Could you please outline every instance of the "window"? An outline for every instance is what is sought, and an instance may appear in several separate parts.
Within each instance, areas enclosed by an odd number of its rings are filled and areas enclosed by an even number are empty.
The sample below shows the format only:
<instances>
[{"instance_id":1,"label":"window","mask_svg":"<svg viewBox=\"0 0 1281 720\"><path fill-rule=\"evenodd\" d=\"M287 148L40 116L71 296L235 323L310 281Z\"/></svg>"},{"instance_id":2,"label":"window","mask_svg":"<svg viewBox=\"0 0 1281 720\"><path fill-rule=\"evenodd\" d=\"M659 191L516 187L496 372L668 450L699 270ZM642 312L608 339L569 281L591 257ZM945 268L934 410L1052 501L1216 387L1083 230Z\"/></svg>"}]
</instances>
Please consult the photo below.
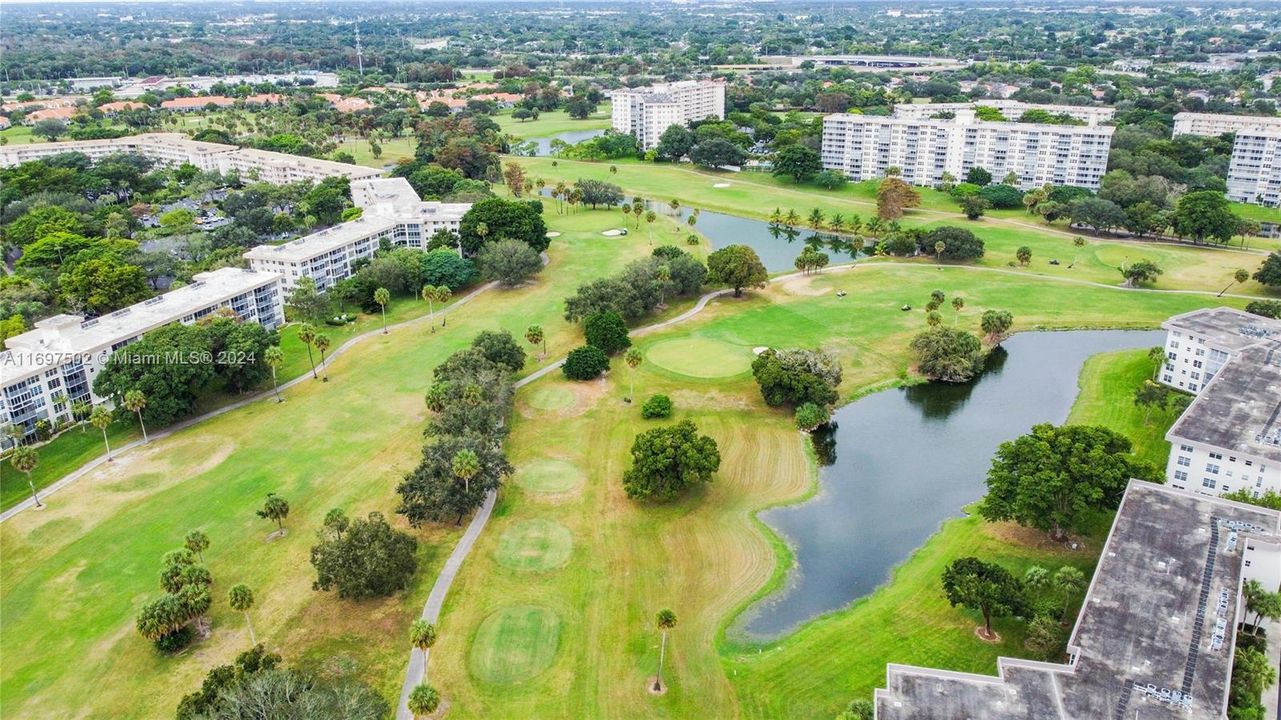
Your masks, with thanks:
<instances>
[{"instance_id":1,"label":"window","mask_svg":"<svg viewBox=\"0 0 1281 720\"><path fill-rule=\"evenodd\" d=\"M1206 472L1217 475L1219 473L1220 469L1219 465L1211 463L1207 463L1206 468Z\"/></svg>"},{"instance_id":2,"label":"window","mask_svg":"<svg viewBox=\"0 0 1281 720\"><path fill-rule=\"evenodd\" d=\"M1190 467L1190 462L1191 458L1187 456L1179 456L1177 460L1177 465L1184 467Z\"/></svg>"},{"instance_id":3,"label":"window","mask_svg":"<svg viewBox=\"0 0 1281 720\"><path fill-rule=\"evenodd\" d=\"M1203 487L1210 489L1214 489L1216 486L1216 481L1209 477L1203 479L1202 483Z\"/></svg>"},{"instance_id":4,"label":"window","mask_svg":"<svg viewBox=\"0 0 1281 720\"><path fill-rule=\"evenodd\" d=\"M1186 445L1180 445L1180 450L1183 452L1189 452L1189 453L1193 451L1193 447Z\"/></svg>"},{"instance_id":5,"label":"window","mask_svg":"<svg viewBox=\"0 0 1281 720\"><path fill-rule=\"evenodd\" d=\"M1181 471L1175 471L1174 476L1175 480L1179 482L1186 482L1188 478L1187 472Z\"/></svg>"},{"instance_id":6,"label":"window","mask_svg":"<svg viewBox=\"0 0 1281 720\"><path fill-rule=\"evenodd\" d=\"M1223 457L1221 453L1209 453L1209 457L1212 459L1217 460L1222 460L1222 456Z\"/></svg>"}]
</instances>

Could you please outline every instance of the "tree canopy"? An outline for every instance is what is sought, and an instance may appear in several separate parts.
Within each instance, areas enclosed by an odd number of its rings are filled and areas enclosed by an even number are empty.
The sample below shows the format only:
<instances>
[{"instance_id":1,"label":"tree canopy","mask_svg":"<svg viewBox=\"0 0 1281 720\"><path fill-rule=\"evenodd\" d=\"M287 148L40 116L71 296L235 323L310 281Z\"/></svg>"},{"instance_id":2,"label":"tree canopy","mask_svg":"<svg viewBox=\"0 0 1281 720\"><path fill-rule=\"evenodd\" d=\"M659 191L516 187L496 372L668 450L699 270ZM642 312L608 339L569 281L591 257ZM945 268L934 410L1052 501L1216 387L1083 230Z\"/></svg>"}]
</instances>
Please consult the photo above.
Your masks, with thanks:
<instances>
[{"instance_id":1,"label":"tree canopy","mask_svg":"<svg viewBox=\"0 0 1281 720\"><path fill-rule=\"evenodd\" d=\"M656 428L643 432L636 437L631 450L633 466L624 473L623 486L629 498L640 500L669 501L691 486L710 482L714 473L719 469L721 458L715 439L699 434L693 422L686 420L672 426Z\"/></svg>"},{"instance_id":2,"label":"tree canopy","mask_svg":"<svg viewBox=\"0 0 1281 720\"><path fill-rule=\"evenodd\" d=\"M417 541L411 536L392 528L381 513L371 512L367 517L354 519L342 536L323 540L311 549L311 562L317 572L317 578L312 586L317 590L336 588L339 598L357 600L386 596L406 587L417 568Z\"/></svg>"}]
</instances>

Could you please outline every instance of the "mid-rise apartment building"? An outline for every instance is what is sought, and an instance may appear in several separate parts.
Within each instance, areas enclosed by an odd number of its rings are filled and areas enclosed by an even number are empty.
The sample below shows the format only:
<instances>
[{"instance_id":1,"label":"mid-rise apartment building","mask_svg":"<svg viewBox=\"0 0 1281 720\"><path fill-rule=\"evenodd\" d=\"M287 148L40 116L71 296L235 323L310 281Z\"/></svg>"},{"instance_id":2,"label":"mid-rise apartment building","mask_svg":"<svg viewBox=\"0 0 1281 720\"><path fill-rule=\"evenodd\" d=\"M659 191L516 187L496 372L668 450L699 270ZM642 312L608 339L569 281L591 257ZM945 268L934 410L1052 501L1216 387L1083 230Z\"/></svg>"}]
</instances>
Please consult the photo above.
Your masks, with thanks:
<instances>
[{"instance_id":1,"label":"mid-rise apartment building","mask_svg":"<svg viewBox=\"0 0 1281 720\"><path fill-rule=\"evenodd\" d=\"M1213 495L1244 490L1257 497L1270 490L1281 491L1281 322L1226 308L1193 311L1170 319L1162 326L1167 329L1166 360L1159 374L1161 383L1197 394L1194 400L1165 436L1172 446L1166 475L1172 487Z\"/></svg>"},{"instance_id":2,"label":"mid-rise apartment building","mask_svg":"<svg viewBox=\"0 0 1281 720\"><path fill-rule=\"evenodd\" d=\"M895 106L893 113L895 117L910 119L929 119L941 114L972 111L979 106L990 107L1000 111L1009 121L1017 122L1024 113L1031 110L1039 110L1054 115L1064 115L1092 126L1109 121L1116 115L1113 107L1046 104L1032 104L1007 99L993 98L961 103L940 103L900 104Z\"/></svg>"},{"instance_id":3,"label":"mid-rise apartment building","mask_svg":"<svg viewBox=\"0 0 1281 720\"><path fill-rule=\"evenodd\" d=\"M691 81L654 84L649 87L614 91L611 96L613 129L619 132L632 134L644 150L656 147L663 132L672 125L684 125L709 118L721 119L725 118L725 84L719 81Z\"/></svg>"},{"instance_id":4,"label":"mid-rise apartment building","mask_svg":"<svg viewBox=\"0 0 1281 720\"><path fill-rule=\"evenodd\" d=\"M259 245L244 254L251 268L281 274L285 292L292 290L301 277L310 277L321 292L352 274L352 264L358 260L371 257L384 243L393 247L425 248L432 235L441 230L458 232L462 218L471 207L471 203L446 203L420 200L405 178L381 178L353 182L351 186L353 201L364 210L361 217L280 245Z\"/></svg>"},{"instance_id":5,"label":"mid-rise apartment building","mask_svg":"<svg viewBox=\"0 0 1281 720\"><path fill-rule=\"evenodd\" d=\"M904 116L883 117L841 113L825 117L821 154L824 168L841 172L854 181L884 177L890 167L898 167L904 180L915 185L939 185L946 173L960 180L975 166L987 170L998 180L1012 172L1018 177L1017 186L1024 190L1048 184L1075 186L1097 189L1106 167L1113 127L1098 125L1081 126L980 121L972 109L958 109L951 118L918 118L915 110L906 110Z\"/></svg>"},{"instance_id":6,"label":"mid-rise apartment building","mask_svg":"<svg viewBox=\"0 0 1281 720\"><path fill-rule=\"evenodd\" d=\"M379 169L294 155L193 140L180 133L150 133L118 138L18 145L13 144L0 148L0 166L7 167L67 152L79 152L96 161L104 157L119 153L139 154L164 165L191 164L202 171L226 173L235 170L244 178L255 178L274 184L283 184L300 180L316 181L332 176L345 176L353 180L379 177L382 173Z\"/></svg>"},{"instance_id":7,"label":"mid-rise apartment building","mask_svg":"<svg viewBox=\"0 0 1281 720\"><path fill-rule=\"evenodd\" d=\"M1269 589L1281 582L1281 513L1132 479L1126 490L1067 645L1068 661L1061 663L999 657L996 676L893 664L888 666L885 687L874 692L876 720L918 720L922 718L961 718L1017 720L1075 720L1117 718L1216 720L1226 716L1238 624L1247 618L1241 589L1246 580L1256 580Z\"/></svg>"},{"instance_id":8,"label":"mid-rise apartment building","mask_svg":"<svg viewBox=\"0 0 1281 720\"><path fill-rule=\"evenodd\" d=\"M6 339L7 350L0 352L0 425L11 424L30 433L39 419L55 424L71 420L71 403L84 400L97 404L104 399L93 394L91 385L111 353L141 338L146 333L173 322L190 324L226 307L242 321L259 323L270 329L284 323L281 275L237 268L224 268L195 275L191 284L97 318L63 314L37 321L33 330Z\"/></svg>"},{"instance_id":9,"label":"mid-rise apartment building","mask_svg":"<svg viewBox=\"0 0 1281 720\"><path fill-rule=\"evenodd\" d=\"M1182 112L1174 115L1173 135L1192 135L1214 137L1228 133L1235 133L1245 130L1268 130L1281 131L1281 117L1273 116L1236 115L1232 114L1187 112Z\"/></svg>"}]
</instances>

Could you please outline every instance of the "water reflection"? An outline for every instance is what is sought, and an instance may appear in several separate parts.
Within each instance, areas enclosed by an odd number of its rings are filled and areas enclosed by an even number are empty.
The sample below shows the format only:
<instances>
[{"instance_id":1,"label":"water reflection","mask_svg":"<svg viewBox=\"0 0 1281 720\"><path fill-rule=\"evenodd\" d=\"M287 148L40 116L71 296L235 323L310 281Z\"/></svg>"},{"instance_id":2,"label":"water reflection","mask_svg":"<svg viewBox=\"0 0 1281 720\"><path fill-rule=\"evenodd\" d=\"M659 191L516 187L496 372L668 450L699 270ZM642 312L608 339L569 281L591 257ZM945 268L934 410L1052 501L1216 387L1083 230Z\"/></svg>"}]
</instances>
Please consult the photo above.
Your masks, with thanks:
<instances>
[{"instance_id":1,"label":"water reflection","mask_svg":"<svg viewBox=\"0 0 1281 720\"><path fill-rule=\"evenodd\" d=\"M1084 360L1095 353L1126 348L1146 348L1163 342L1160 332L1077 331L1020 334L1009 340L980 379L967 385L930 384L876 393L837 410L829 433L815 435L815 450L820 459L820 493L802 504L771 509L761 514L763 520L788 539L798 564L789 574L785 589L755 605L736 627L755 637L774 637L815 616L843 607L872 591L949 517L956 517L964 506L980 498L993 452L1000 443L1026 433L1037 422L1063 423L1077 394L1077 379Z\"/></svg>"}]
</instances>

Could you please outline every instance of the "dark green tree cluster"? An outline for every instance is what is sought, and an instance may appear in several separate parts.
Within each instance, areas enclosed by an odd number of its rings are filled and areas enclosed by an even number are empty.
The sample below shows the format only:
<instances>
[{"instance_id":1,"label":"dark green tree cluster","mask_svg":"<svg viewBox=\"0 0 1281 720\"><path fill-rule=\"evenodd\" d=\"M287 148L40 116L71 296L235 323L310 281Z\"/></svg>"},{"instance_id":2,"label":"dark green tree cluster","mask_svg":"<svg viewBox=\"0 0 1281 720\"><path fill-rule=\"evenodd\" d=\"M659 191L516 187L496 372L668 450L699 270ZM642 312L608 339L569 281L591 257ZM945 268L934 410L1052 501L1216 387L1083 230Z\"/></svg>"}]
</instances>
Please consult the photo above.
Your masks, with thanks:
<instances>
[{"instance_id":1,"label":"dark green tree cluster","mask_svg":"<svg viewBox=\"0 0 1281 720\"><path fill-rule=\"evenodd\" d=\"M1107 428L1099 426L1037 424L1029 434L999 445L987 478L988 491L979 508L980 514L989 521L1010 520L1048 533L1053 540L1062 541L1072 532L1083 532L1096 513L1115 511L1131 478L1157 483L1163 482L1163 475L1151 464L1134 457L1129 439Z\"/></svg>"},{"instance_id":2,"label":"dark green tree cluster","mask_svg":"<svg viewBox=\"0 0 1281 720\"><path fill-rule=\"evenodd\" d=\"M547 249L550 243L545 222L542 217L542 203L538 200L507 200L500 198L489 198L474 204L460 221L459 232L463 252L470 256L476 255L484 244L502 239L520 240L539 253Z\"/></svg>"},{"instance_id":3,"label":"dark green tree cluster","mask_svg":"<svg viewBox=\"0 0 1281 720\"><path fill-rule=\"evenodd\" d=\"M613 355L623 351L632 345L627 326L621 315L612 310L607 310L586 318L583 323L583 331L587 345L598 348L608 355Z\"/></svg>"},{"instance_id":4,"label":"dark green tree cluster","mask_svg":"<svg viewBox=\"0 0 1281 720\"><path fill-rule=\"evenodd\" d=\"M954 383L969 382L982 371L986 357L980 339L970 331L939 325L925 330L912 339L910 347L917 361L918 372L931 380Z\"/></svg>"},{"instance_id":5,"label":"dark green tree cluster","mask_svg":"<svg viewBox=\"0 0 1281 720\"><path fill-rule=\"evenodd\" d=\"M398 488L401 501L397 511L416 527L428 522L459 521L481 505L489 492L496 490L512 469L501 449L507 430L507 420L513 406L514 390L511 375L525 364L525 351L507 331L486 331L474 338L471 347L456 352L434 370L434 383L427 393L426 403L433 414L426 431L427 437L418 466L404 476Z\"/></svg>"},{"instance_id":6,"label":"dark green tree cluster","mask_svg":"<svg viewBox=\"0 0 1281 720\"><path fill-rule=\"evenodd\" d=\"M576 381L583 381L592 380L609 370L610 364L609 356L601 349L593 345L586 345L569 351L562 367L562 373L568 379Z\"/></svg>"},{"instance_id":7,"label":"dark green tree cluster","mask_svg":"<svg viewBox=\"0 0 1281 720\"><path fill-rule=\"evenodd\" d=\"M950 226L941 226L917 236L917 245L919 252L936 256L940 259L958 261L975 260L983 257L985 250L984 242L967 229ZM939 242L943 244L943 249L938 251Z\"/></svg>"},{"instance_id":8,"label":"dark green tree cluster","mask_svg":"<svg viewBox=\"0 0 1281 720\"><path fill-rule=\"evenodd\" d=\"M776 350L771 348L764 351L753 360L752 367L753 375L767 404L771 406L790 406L796 409L798 427L808 431L826 422L830 416L830 407L840 398L836 390L842 379L842 370L838 359L833 355L821 350L793 349Z\"/></svg>"},{"instance_id":9,"label":"dark green tree cluster","mask_svg":"<svg viewBox=\"0 0 1281 720\"><path fill-rule=\"evenodd\" d=\"M768 272L755 251L747 245L730 245L710 253L708 260L708 272L707 279L708 283L726 285L734 289L734 297L741 297L743 288L763 288L768 281Z\"/></svg>"},{"instance_id":10,"label":"dark green tree cluster","mask_svg":"<svg viewBox=\"0 0 1281 720\"><path fill-rule=\"evenodd\" d=\"M220 382L231 391L242 392L256 387L270 378L271 370L266 361L266 350L279 342L277 336L256 323L243 323L229 317L215 316L190 326L175 323L147 333L142 339L114 352L94 381L94 394L110 398L118 405L123 404L125 394L131 391L141 391L147 399L142 415L145 423L157 427L166 426L194 412L200 397Z\"/></svg>"},{"instance_id":11,"label":"dark green tree cluster","mask_svg":"<svg viewBox=\"0 0 1281 720\"><path fill-rule=\"evenodd\" d=\"M372 512L365 518L357 518L345 524L345 531L333 533L311 548L310 560L318 575L312 587L320 592L336 588L338 598L356 600L387 596L407 587L417 568L417 541L411 536L392 528L380 512Z\"/></svg>"},{"instance_id":12,"label":"dark green tree cluster","mask_svg":"<svg viewBox=\"0 0 1281 720\"><path fill-rule=\"evenodd\" d=\"M612 311L622 317L625 322L635 322L656 309L668 298L694 295L699 291L708 275L707 268L697 259L672 245L655 249L655 256L634 261L628 264L620 274L580 286L574 295L566 299L565 318L573 323L601 313ZM658 251L663 251L666 255L658 256Z\"/></svg>"},{"instance_id":13,"label":"dark green tree cluster","mask_svg":"<svg viewBox=\"0 0 1281 720\"><path fill-rule=\"evenodd\" d=\"M688 488L710 482L720 465L721 457L715 440L705 435L699 435L693 422L686 420L671 426L652 429L637 435L631 450L633 466L624 473L623 486L629 498L640 500L670 501Z\"/></svg>"},{"instance_id":14,"label":"dark green tree cluster","mask_svg":"<svg viewBox=\"0 0 1281 720\"><path fill-rule=\"evenodd\" d=\"M953 607L962 606L980 612L984 622L982 633L986 639L996 639L996 634L992 631L991 621L994 616L1024 615L1027 610L1027 600L1022 583L1007 570L999 565L982 561L975 557L965 557L954 561L943 571L942 582L945 596Z\"/></svg>"}]
</instances>

